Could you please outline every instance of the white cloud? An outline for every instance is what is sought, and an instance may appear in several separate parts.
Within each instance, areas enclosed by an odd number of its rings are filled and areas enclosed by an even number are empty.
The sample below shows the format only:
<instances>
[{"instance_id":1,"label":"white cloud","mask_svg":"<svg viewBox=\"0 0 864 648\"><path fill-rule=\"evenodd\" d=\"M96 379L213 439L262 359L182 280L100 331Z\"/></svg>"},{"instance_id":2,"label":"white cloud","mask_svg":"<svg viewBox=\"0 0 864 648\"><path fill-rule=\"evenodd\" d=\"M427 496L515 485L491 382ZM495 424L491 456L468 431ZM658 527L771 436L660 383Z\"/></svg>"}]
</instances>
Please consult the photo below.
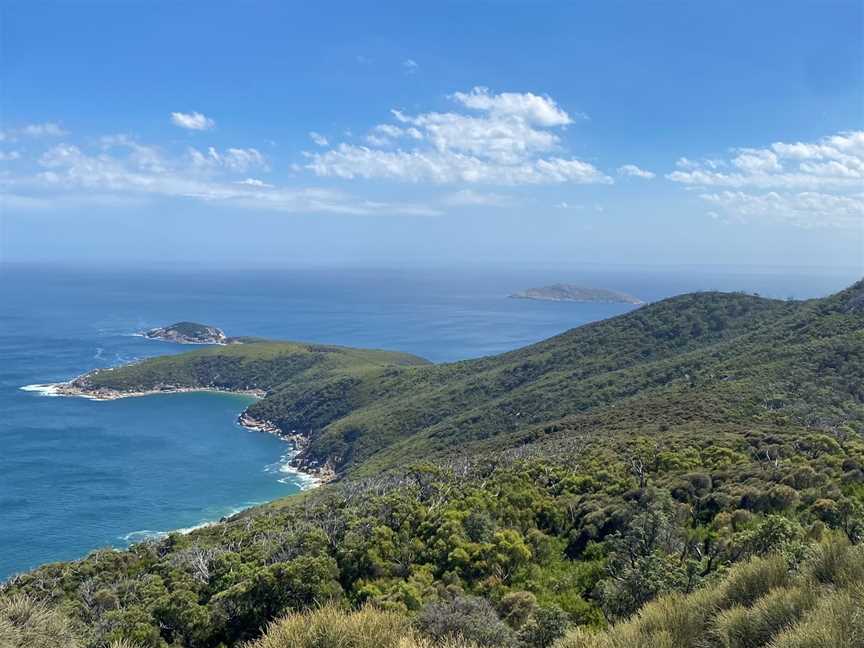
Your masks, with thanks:
<instances>
[{"instance_id":1,"label":"white cloud","mask_svg":"<svg viewBox=\"0 0 864 648\"><path fill-rule=\"evenodd\" d=\"M188 153L193 165L200 169L209 169L220 167L236 171L245 171L252 168L258 168L269 171L269 165L264 155L254 148L241 149L237 148L229 148L223 153L218 152L214 147L209 147L205 154L190 146Z\"/></svg>"},{"instance_id":2,"label":"white cloud","mask_svg":"<svg viewBox=\"0 0 864 648\"><path fill-rule=\"evenodd\" d=\"M318 146L325 147L329 144L328 140L325 136L314 131L310 131L308 134L310 139Z\"/></svg>"},{"instance_id":3,"label":"white cloud","mask_svg":"<svg viewBox=\"0 0 864 648\"><path fill-rule=\"evenodd\" d=\"M489 113L494 116L518 117L529 123L545 127L560 126L572 123L572 118L549 96L539 96L532 93L518 93L506 92L495 95L490 93L488 88L477 86L467 93L461 92L454 92L451 98L469 108Z\"/></svg>"},{"instance_id":4,"label":"white cloud","mask_svg":"<svg viewBox=\"0 0 864 648\"><path fill-rule=\"evenodd\" d=\"M864 130L839 134L825 138L815 143L775 143L764 149L747 148L734 150L732 160L722 162L712 161L694 162L683 157L677 165L683 169L666 175L668 179L682 184L738 188L753 187L768 189L805 189L816 190L854 188L860 187L864 179Z\"/></svg>"},{"instance_id":5,"label":"white cloud","mask_svg":"<svg viewBox=\"0 0 864 648\"><path fill-rule=\"evenodd\" d=\"M680 169L687 170L696 169L704 166L711 169L718 169L726 165L723 161L711 159L705 159L698 161L691 160L685 157L681 157L676 162L676 167Z\"/></svg>"},{"instance_id":6,"label":"white cloud","mask_svg":"<svg viewBox=\"0 0 864 648\"><path fill-rule=\"evenodd\" d=\"M411 58L403 60L402 65L403 69L407 75L414 74L419 70L419 64Z\"/></svg>"},{"instance_id":7,"label":"white cloud","mask_svg":"<svg viewBox=\"0 0 864 648\"><path fill-rule=\"evenodd\" d=\"M44 152L36 161L42 171L26 176L0 175L0 198L6 206L23 209L35 209L50 203L54 209L81 205L114 206L143 203L153 198L189 199L210 204L241 208L290 212L322 212L346 214L436 214L439 210L420 204L365 201L337 190L308 187L277 187L258 179L234 175L249 166L261 165L256 149L228 149L224 153L213 149L171 158L156 148L140 144L125 136L111 136L101 139L93 152L71 144L59 144Z\"/></svg>"},{"instance_id":8,"label":"white cloud","mask_svg":"<svg viewBox=\"0 0 864 648\"><path fill-rule=\"evenodd\" d=\"M665 176L670 180L694 187L728 189L721 192L700 194L703 199L720 208L728 221L747 222L757 218L789 223L803 227L861 227L864 222L861 190L864 185L864 131L850 131L825 137L815 142L776 142L765 148L743 148L733 150L730 160L707 160L698 163L682 157L677 164L680 169Z\"/></svg>"},{"instance_id":9,"label":"white cloud","mask_svg":"<svg viewBox=\"0 0 864 648\"><path fill-rule=\"evenodd\" d=\"M20 129L20 133L26 136L33 137L60 137L65 135L68 133L56 123L47 122L49 123L33 124L27 125Z\"/></svg>"},{"instance_id":10,"label":"white cloud","mask_svg":"<svg viewBox=\"0 0 864 648\"><path fill-rule=\"evenodd\" d=\"M307 167L319 175L348 179L361 178L385 178L413 182L430 182L438 184L458 183L508 185L565 183L585 184L600 183L611 183L610 179L588 163L573 159L556 158L529 160L515 164L504 164L461 153L429 151L386 151L341 143L336 149L314 155Z\"/></svg>"},{"instance_id":11,"label":"white cloud","mask_svg":"<svg viewBox=\"0 0 864 648\"><path fill-rule=\"evenodd\" d=\"M369 144L379 147L384 147L393 145L395 141L404 138L419 140L424 138L423 134L415 127L404 128L391 124L379 124L372 128L370 132L365 139Z\"/></svg>"},{"instance_id":12,"label":"white cloud","mask_svg":"<svg viewBox=\"0 0 864 648\"><path fill-rule=\"evenodd\" d=\"M170 116L171 122L175 125L184 129L202 131L212 129L215 125L215 121L198 112L188 113L176 112L172 112Z\"/></svg>"},{"instance_id":13,"label":"white cloud","mask_svg":"<svg viewBox=\"0 0 864 648\"><path fill-rule=\"evenodd\" d=\"M43 123L34 123L25 125L19 128L11 129L4 131L0 131L0 141L15 141L20 137L38 138L55 137L62 137L69 133L58 124L53 122L47 122Z\"/></svg>"},{"instance_id":14,"label":"white cloud","mask_svg":"<svg viewBox=\"0 0 864 648\"><path fill-rule=\"evenodd\" d=\"M864 194L845 196L814 192L780 193L772 191L764 194L756 195L744 192L728 190L699 196L726 215L726 220L737 222L751 222L755 220L783 222L806 228L835 227L861 227L864 223ZM711 218L720 218L718 211L710 211Z\"/></svg>"},{"instance_id":15,"label":"white cloud","mask_svg":"<svg viewBox=\"0 0 864 648\"><path fill-rule=\"evenodd\" d=\"M398 110L391 111L397 124L380 124L372 128L365 140L369 147L343 143L323 152L309 153L307 168L319 175L346 178L382 178L413 182L487 184L508 185L562 183L612 183L611 179L587 162L562 156L560 137L552 128L571 123L571 118L550 98L530 94L505 93L495 96L483 88L476 88L468 93L454 93L452 100L482 114L446 113L433 112L410 115Z\"/></svg>"},{"instance_id":16,"label":"white cloud","mask_svg":"<svg viewBox=\"0 0 864 648\"><path fill-rule=\"evenodd\" d=\"M13 161L19 159L21 156L20 152L13 150L9 151L0 151L0 161Z\"/></svg>"},{"instance_id":17,"label":"white cloud","mask_svg":"<svg viewBox=\"0 0 864 648\"><path fill-rule=\"evenodd\" d=\"M266 188L271 188L274 186L266 183L259 179L251 178L247 178L240 181L236 181L236 184L244 185L253 187Z\"/></svg>"},{"instance_id":18,"label":"white cloud","mask_svg":"<svg viewBox=\"0 0 864 648\"><path fill-rule=\"evenodd\" d=\"M617 168L617 173L622 176L626 176L637 177L647 179L651 179L655 177L655 173L642 169L636 165L632 164L627 164Z\"/></svg>"},{"instance_id":19,"label":"white cloud","mask_svg":"<svg viewBox=\"0 0 864 648\"><path fill-rule=\"evenodd\" d=\"M448 195L444 198L444 203L453 206L495 206L499 207L511 204L511 200L509 196L495 193L483 193L475 191L471 189L464 189Z\"/></svg>"}]
</instances>

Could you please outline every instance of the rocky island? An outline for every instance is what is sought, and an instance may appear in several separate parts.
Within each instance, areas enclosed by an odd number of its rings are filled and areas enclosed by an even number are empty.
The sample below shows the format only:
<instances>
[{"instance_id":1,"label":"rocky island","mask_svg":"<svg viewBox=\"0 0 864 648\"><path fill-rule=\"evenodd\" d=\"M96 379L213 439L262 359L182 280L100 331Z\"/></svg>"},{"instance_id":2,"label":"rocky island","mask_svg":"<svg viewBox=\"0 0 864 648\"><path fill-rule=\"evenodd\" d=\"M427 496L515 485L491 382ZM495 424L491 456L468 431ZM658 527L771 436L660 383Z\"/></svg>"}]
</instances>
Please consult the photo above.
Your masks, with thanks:
<instances>
[{"instance_id":1,"label":"rocky island","mask_svg":"<svg viewBox=\"0 0 864 648\"><path fill-rule=\"evenodd\" d=\"M603 303L621 303L639 305L645 302L629 294L612 290L582 287L570 284L564 284L560 283L544 287L527 289L510 295L511 298L537 300Z\"/></svg>"},{"instance_id":2,"label":"rocky island","mask_svg":"<svg viewBox=\"0 0 864 648\"><path fill-rule=\"evenodd\" d=\"M231 341L222 330L213 326L185 321L167 326L148 330L142 334L145 338L184 344L217 344L222 345L227 344Z\"/></svg>"}]
</instances>

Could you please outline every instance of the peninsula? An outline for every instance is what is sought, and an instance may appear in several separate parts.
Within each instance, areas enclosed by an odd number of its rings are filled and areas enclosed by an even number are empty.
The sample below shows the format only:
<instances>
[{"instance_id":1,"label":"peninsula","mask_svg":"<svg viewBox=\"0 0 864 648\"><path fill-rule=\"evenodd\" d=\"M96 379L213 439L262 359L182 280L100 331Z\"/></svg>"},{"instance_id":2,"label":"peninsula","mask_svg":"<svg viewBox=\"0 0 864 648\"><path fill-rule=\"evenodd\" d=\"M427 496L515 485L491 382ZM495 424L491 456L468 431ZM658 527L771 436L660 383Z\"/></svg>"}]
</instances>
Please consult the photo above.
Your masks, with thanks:
<instances>
[{"instance_id":1,"label":"peninsula","mask_svg":"<svg viewBox=\"0 0 864 648\"><path fill-rule=\"evenodd\" d=\"M150 329L142 334L145 338L184 344L227 344L232 342L221 329L208 325L193 322L183 321L168 326Z\"/></svg>"},{"instance_id":2,"label":"peninsula","mask_svg":"<svg viewBox=\"0 0 864 648\"><path fill-rule=\"evenodd\" d=\"M621 292L605 289L587 288L569 284L559 283L548 286L537 288L531 288L511 294L510 298L550 301L586 302L597 303L622 303L638 305L645 302L631 295Z\"/></svg>"},{"instance_id":3,"label":"peninsula","mask_svg":"<svg viewBox=\"0 0 864 648\"><path fill-rule=\"evenodd\" d=\"M336 416L346 415L369 386L394 376L399 370L429 365L428 360L406 353L240 337L241 344L231 343L237 338L227 338L227 342L178 354L150 358L120 366L95 369L65 382L37 386L45 393L56 396L73 396L96 400L110 400L159 394L211 391L249 395L259 398L240 415L238 422L246 428L273 433L292 441L301 452L291 464L322 481L332 479L337 462L344 463L344 458L333 448L308 456L304 451L312 434ZM315 411L326 402L325 412Z\"/></svg>"}]
</instances>

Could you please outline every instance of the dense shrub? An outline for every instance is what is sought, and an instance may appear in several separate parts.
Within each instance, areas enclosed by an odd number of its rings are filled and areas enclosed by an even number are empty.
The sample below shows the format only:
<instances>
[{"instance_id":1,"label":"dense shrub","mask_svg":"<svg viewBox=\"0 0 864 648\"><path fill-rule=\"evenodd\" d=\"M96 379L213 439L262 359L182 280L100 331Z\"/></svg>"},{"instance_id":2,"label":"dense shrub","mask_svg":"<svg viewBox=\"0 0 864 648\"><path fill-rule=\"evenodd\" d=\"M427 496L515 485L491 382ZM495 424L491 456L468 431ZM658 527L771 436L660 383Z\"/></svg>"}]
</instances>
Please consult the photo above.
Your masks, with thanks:
<instances>
[{"instance_id":1,"label":"dense shrub","mask_svg":"<svg viewBox=\"0 0 864 648\"><path fill-rule=\"evenodd\" d=\"M491 604L485 599L477 597L457 596L451 600L438 603L429 603L421 612L417 620L417 626L425 634L436 639L441 639L461 637L482 646L507 648L516 644L515 636L510 628L500 620Z\"/></svg>"}]
</instances>

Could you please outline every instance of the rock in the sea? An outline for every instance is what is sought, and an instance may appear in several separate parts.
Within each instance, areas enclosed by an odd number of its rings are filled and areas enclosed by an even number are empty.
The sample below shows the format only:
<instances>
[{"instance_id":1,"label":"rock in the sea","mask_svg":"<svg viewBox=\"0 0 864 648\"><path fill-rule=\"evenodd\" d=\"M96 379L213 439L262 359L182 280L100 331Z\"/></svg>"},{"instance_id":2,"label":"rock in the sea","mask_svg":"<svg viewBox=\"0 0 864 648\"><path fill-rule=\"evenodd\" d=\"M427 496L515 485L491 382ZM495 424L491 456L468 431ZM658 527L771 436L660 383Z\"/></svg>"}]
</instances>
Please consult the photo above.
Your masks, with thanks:
<instances>
[{"instance_id":1,"label":"rock in the sea","mask_svg":"<svg viewBox=\"0 0 864 648\"><path fill-rule=\"evenodd\" d=\"M142 334L148 338L184 344L228 344L228 339L222 330L212 326L191 322L179 322L169 326L151 329Z\"/></svg>"}]
</instances>

